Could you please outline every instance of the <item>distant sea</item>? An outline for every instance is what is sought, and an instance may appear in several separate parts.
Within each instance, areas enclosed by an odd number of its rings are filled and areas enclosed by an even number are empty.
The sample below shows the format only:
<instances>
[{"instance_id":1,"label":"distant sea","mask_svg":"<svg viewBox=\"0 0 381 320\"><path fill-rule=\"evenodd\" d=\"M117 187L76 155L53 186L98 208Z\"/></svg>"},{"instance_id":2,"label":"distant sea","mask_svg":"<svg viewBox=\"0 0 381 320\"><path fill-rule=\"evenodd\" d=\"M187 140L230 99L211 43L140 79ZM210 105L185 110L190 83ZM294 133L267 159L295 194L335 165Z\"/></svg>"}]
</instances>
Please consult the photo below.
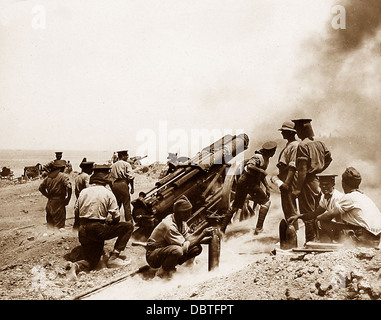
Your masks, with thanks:
<instances>
[{"instance_id":1,"label":"distant sea","mask_svg":"<svg viewBox=\"0 0 381 320\"><path fill-rule=\"evenodd\" d=\"M84 157L86 157L88 161L93 161L100 164L107 163L112 157L114 151L88 151L42 150L0 150L0 172L4 166L5 167L10 168L13 172L15 177L23 176L24 167L29 166L33 166L39 163L43 165L55 159L55 151L62 151L63 155L62 159L69 161L72 165L74 171L80 171L79 165Z\"/></svg>"}]
</instances>

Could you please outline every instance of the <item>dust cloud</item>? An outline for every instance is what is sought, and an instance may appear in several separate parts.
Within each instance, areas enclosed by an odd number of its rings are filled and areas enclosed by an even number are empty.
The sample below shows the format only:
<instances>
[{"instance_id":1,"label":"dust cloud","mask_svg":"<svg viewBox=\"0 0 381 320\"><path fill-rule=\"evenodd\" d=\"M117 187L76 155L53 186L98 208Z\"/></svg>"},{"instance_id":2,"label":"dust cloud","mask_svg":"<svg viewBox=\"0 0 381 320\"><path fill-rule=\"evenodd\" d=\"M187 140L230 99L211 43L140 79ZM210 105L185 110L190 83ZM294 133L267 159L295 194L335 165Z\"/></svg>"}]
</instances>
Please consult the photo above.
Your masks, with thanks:
<instances>
[{"instance_id":1,"label":"dust cloud","mask_svg":"<svg viewBox=\"0 0 381 320\"><path fill-rule=\"evenodd\" d=\"M87 297L87 299L138 300L147 300L165 299L165 295L180 287L187 288L197 297L197 285L216 277L222 277L242 269L248 265L256 261L269 255L279 240L278 233L278 226L283 214L280 208L279 195L273 195L273 203L264 225L265 233L255 236L253 234L257 218L257 214L246 220L240 221L238 216L233 218L233 223L228 226L226 234L221 241L221 247L219 267L211 271L208 271L208 246L203 244L203 251L194 261L193 265L189 266L182 265L177 267L177 270L170 281L155 277L151 279L146 279L138 275L132 277Z\"/></svg>"}]
</instances>

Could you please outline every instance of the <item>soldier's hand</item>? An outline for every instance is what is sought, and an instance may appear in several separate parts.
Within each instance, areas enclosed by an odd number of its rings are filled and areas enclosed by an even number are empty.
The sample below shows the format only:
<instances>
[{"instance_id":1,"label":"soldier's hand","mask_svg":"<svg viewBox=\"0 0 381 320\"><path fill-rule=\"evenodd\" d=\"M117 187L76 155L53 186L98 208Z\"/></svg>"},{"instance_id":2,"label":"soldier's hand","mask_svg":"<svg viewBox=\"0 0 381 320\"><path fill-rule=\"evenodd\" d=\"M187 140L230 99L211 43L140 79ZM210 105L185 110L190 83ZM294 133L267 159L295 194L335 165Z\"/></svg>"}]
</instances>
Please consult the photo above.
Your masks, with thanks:
<instances>
[{"instance_id":1,"label":"soldier's hand","mask_svg":"<svg viewBox=\"0 0 381 320\"><path fill-rule=\"evenodd\" d=\"M279 187L280 191L288 191L289 189L289 188L288 184L284 183Z\"/></svg>"},{"instance_id":2,"label":"soldier's hand","mask_svg":"<svg viewBox=\"0 0 381 320\"><path fill-rule=\"evenodd\" d=\"M294 196L295 197L297 198L300 194L302 192L299 190L294 190L292 193Z\"/></svg>"},{"instance_id":3,"label":"soldier's hand","mask_svg":"<svg viewBox=\"0 0 381 320\"><path fill-rule=\"evenodd\" d=\"M211 236L214 230L214 228L213 227L209 227L205 229L202 231L202 236L204 237Z\"/></svg>"},{"instance_id":4,"label":"soldier's hand","mask_svg":"<svg viewBox=\"0 0 381 320\"><path fill-rule=\"evenodd\" d=\"M111 215L108 215L106 218L105 222L106 224L111 225L113 221L113 219Z\"/></svg>"},{"instance_id":5,"label":"soldier's hand","mask_svg":"<svg viewBox=\"0 0 381 320\"><path fill-rule=\"evenodd\" d=\"M132 188L131 187L130 194L134 194L134 188Z\"/></svg>"},{"instance_id":6,"label":"soldier's hand","mask_svg":"<svg viewBox=\"0 0 381 320\"><path fill-rule=\"evenodd\" d=\"M200 242L200 244L209 244L212 238L212 236L206 236L208 237L204 237Z\"/></svg>"},{"instance_id":7,"label":"soldier's hand","mask_svg":"<svg viewBox=\"0 0 381 320\"><path fill-rule=\"evenodd\" d=\"M293 216L287 219L287 222L290 224L292 224L299 219L302 219L303 215L304 214L300 214Z\"/></svg>"}]
</instances>

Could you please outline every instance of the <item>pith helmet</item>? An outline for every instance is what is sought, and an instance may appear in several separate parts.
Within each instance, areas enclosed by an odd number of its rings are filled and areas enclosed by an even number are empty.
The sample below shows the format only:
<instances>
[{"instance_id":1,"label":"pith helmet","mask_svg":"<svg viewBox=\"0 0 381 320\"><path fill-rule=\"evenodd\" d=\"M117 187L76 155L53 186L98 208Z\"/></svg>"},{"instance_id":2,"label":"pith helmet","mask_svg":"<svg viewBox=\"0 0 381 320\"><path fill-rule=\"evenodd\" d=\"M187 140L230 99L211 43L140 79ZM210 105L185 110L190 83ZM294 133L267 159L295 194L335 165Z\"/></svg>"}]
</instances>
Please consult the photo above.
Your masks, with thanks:
<instances>
[{"instance_id":1,"label":"pith helmet","mask_svg":"<svg viewBox=\"0 0 381 320\"><path fill-rule=\"evenodd\" d=\"M283 126L279 129L277 130L281 131L285 131L283 130L289 131L296 132L295 127L295 123L291 121L286 121L281 125Z\"/></svg>"}]
</instances>

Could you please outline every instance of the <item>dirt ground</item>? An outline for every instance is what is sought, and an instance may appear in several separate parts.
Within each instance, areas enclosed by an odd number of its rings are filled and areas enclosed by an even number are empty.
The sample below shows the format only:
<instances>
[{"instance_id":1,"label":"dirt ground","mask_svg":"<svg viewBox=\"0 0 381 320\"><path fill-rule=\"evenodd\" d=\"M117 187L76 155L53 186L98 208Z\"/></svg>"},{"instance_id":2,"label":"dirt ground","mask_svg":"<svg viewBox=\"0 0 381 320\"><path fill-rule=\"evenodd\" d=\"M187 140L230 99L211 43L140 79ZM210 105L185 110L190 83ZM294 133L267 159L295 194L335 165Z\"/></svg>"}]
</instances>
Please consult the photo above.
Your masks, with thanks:
<instances>
[{"instance_id":1,"label":"dirt ground","mask_svg":"<svg viewBox=\"0 0 381 320\"><path fill-rule=\"evenodd\" d=\"M334 299L340 300L355 299L365 300L381 298L381 253L379 249L350 248L332 253L284 255L273 251L278 239L277 225L282 217L279 205L279 194L272 195L273 204L265 224L266 232L258 236L253 235L252 230L255 224L255 217L246 221L236 222L228 228L226 236L222 242L220 268L211 272L207 272L207 248L196 260L193 266L185 268L181 266L171 281L166 281L156 278L144 279L140 276L128 277L123 281L117 281L145 265L144 248L131 246L130 241L123 254L132 260L130 265L115 269L102 268L92 272L79 274L77 282L70 280L65 269L68 254L72 254L79 245L77 233L72 231L73 217L74 195L67 209L67 223L64 230L52 232L47 229L44 211L46 200L37 190L41 180L36 180L21 184L1 182L0 189L0 248L1 252L0 271L0 300L63 300L76 298L87 292L101 287L111 281L116 281L115 285L110 288L95 292L89 299L212 299L264 299L268 300L297 299L305 300ZM158 174L137 174L135 196L141 190L149 190L153 185ZM106 250L111 251L114 240L106 241ZM300 228L298 236L303 234L303 227ZM298 241L302 242L302 235Z\"/></svg>"}]
</instances>

